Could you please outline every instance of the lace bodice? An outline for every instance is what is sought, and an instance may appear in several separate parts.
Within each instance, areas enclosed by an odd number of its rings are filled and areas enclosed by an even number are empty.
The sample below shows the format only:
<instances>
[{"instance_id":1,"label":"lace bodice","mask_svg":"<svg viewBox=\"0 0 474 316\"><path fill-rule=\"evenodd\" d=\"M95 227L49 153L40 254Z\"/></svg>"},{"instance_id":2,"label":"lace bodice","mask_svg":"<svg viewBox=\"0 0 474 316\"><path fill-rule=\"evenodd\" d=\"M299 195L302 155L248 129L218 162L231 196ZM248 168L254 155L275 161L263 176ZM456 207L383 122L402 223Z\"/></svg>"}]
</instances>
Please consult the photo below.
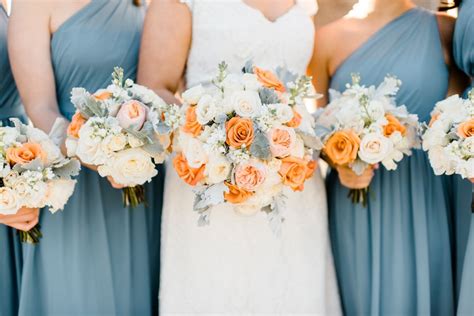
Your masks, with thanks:
<instances>
[{"instance_id":1,"label":"lace bodice","mask_svg":"<svg viewBox=\"0 0 474 316\"><path fill-rule=\"evenodd\" d=\"M218 63L225 60L229 66L230 71L239 71L249 59L261 67L272 69L278 66L284 66L297 73L305 73L308 64L312 56L314 39L314 27L312 17L316 12L318 3L314 0L302 0L296 1L295 5L275 21L270 21L258 10L248 5L241 0L180 0L187 4L192 13L193 20L192 43L187 62L186 81L188 87L198 84L207 84L215 76Z\"/></svg>"}]
</instances>

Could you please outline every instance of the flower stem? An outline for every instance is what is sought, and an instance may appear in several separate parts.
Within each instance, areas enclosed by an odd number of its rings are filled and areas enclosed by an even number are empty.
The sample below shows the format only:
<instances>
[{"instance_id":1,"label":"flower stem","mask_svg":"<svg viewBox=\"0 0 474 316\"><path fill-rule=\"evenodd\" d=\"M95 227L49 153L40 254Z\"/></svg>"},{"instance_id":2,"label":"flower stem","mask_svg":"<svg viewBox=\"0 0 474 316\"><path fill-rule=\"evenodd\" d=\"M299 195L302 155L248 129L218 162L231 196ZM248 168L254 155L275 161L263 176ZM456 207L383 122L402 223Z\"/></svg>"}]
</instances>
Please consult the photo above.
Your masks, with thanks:
<instances>
[{"instance_id":1,"label":"flower stem","mask_svg":"<svg viewBox=\"0 0 474 316\"><path fill-rule=\"evenodd\" d=\"M364 207L368 206L367 205L369 193L369 187L361 189L350 189L348 194L348 198L351 199L352 203L355 204L360 204Z\"/></svg>"},{"instance_id":2,"label":"flower stem","mask_svg":"<svg viewBox=\"0 0 474 316\"><path fill-rule=\"evenodd\" d=\"M135 207L139 205L140 204L145 202L145 189L143 185L137 185L139 186L131 187L127 187L122 189L122 193L124 206L128 206Z\"/></svg>"},{"instance_id":3,"label":"flower stem","mask_svg":"<svg viewBox=\"0 0 474 316\"><path fill-rule=\"evenodd\" d=\"M21 242L23 243L34 244L32 245L38 244L43 236L40 230L40 226L38 223L37 225L27 232L18 230L18 234Z\"/></svg>"}]
</instances>

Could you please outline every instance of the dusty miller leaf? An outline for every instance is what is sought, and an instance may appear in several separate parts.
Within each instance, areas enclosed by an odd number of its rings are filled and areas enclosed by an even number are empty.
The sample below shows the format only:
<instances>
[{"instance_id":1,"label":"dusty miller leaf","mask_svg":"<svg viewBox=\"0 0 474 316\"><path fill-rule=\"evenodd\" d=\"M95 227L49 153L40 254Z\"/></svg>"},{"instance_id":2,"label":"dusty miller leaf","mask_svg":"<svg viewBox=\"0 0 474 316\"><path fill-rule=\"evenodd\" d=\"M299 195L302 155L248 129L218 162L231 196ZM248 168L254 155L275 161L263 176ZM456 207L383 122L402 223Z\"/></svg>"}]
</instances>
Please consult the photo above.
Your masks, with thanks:
<instances>
[{"instance_id":1,"label":"dusty miller leaf","mask_svg":"<svg viewBox=\"0 0 474 316\"><path fill-rule=\"evenodd\" d=\"M271 155L270 146L268 139L265 134L260 131L256 130L255 136L253 141L250 147L250 153L254 156L258 158L263 160L267 160L271 159Z\"/></svg>"}]
</instances>

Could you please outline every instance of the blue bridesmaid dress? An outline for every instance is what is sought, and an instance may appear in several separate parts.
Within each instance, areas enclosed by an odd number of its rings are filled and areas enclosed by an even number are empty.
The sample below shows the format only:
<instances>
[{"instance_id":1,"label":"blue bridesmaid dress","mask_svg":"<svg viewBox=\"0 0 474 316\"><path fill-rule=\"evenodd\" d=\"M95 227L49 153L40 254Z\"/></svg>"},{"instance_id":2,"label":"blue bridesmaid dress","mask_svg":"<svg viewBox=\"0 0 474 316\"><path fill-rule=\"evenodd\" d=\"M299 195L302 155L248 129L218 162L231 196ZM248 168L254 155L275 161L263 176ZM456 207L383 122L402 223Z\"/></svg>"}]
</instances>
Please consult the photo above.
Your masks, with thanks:
<instances>
[{"instance_id":1,"label":"blue bridesmaid dress","mask_svg":"<svg viewBox=\"0 0 474 316\"><path fill-rule=\"evenodd\" d=\"M458 176L453 176L453 189L456 215L455 218L457 254L456 252L457 266L456 274L457 280L457 287L459 295L457 315L474 315L474 216L471 212L472 186L469 180L462 179ZM474 0L464 0L461 7L455 29L454 38L454 56L457 64L469 77L474 78ZM474 87L474 82L465 94L467 97L467 92Z\"/></svg>"},{"instance_id":2,"label":"blue bridesmaid dress","mask_svg":"<svg viewBox=\"0 0 474 316\"><path fill-rule=\"evenodd\" d=\"M21 267L21 246L15 230L4 225L0 225L0 316L12 316L17 315L18 309L18 296L20 287ZM0 121L2 126L10 125L9 118L16 117L26 122L26 117L21 102L11 71L8 57L7 44L7 32L8 16L3 6L0 3Z\"/></svg>"},{"instance_id":3,"label":"blue bridesmaid dress","mask_svg":"<svg viewBox=\"0 0 474 316\"><path fill-rule=\"evenodd\" d=\"M134 209L124 207L120 190L113 189L108 181L89 169L83 168L77 182L76 189L64 210L53 215L43 210L40 220L44 237L38 246L23 245L23 266L19 308L19 315L154 315L158 313L159 257L160 227L163 181L163 172L146 188L148 203ZM135 79L145 8L134 6L131 0L93 0L60 26L51 38L51 53L56 83L57 99L61 113L70 120L75 111L70 101L71 88L79 86L94 91L109 85L114 65L122 67L127 78Z\"/></svg>"},{"instance_id":4,"label":"blue bridesmaid dress","mask_svg":"<svg viewBox=\"0 0 474 316\"><path fill-rule=\"evenodd\" d=\"M412 155L400 162L396 171L387 171L382 167L377 170L370 186L370 195L367 207L353 204L347 197L349 190L341 185L336 172L330 172L327 182L330 230L343 307L347 315L450 315L454 314L453 282L451 256L451 211L449 197L449 177L435 176L425 152L416 149ZM330 88L340 91L344 90L346 84L351 82L351 73L360 73L362 85L379 85L387 74L393 74L403 81L397 97L398 104L405 104L410 112L418 114L420 121L427 121L436 102L445 98L448 87L448 69L445 63L436 16L431 12L417 7L406 12L383 27L343 62L332 77Z\"/></svg>"}]
</instances>

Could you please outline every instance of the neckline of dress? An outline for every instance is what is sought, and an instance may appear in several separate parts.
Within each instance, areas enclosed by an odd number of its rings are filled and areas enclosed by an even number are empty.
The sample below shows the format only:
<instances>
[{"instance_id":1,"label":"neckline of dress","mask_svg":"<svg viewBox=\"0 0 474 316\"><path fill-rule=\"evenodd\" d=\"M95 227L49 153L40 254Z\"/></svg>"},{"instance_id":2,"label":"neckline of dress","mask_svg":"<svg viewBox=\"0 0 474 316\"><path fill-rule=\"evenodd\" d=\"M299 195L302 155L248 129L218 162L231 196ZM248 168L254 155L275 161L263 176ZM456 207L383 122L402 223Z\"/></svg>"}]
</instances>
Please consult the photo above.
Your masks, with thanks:
<instances>
[{"instance_id":1,"label":"neckline of dress","mask_svg":"<svg viewBox=\"0 0 474 316\"><path fill-rule=\"evenodd\" d=\"M273 25L278 23L282 20L288 16L294 11L297 9L298 5L297 0L295 0L293 5L275 19L273 20L269 18L260 10L248 4L243 0L238 1L245 7L249 10L254 12L256 13L260 16L268 23Z\"/></svg>"},{"instance_id":2,"label":"neckline of dress","mask_svg":"<svg viewBox=\"0 0 474 316\"><path fill-rule=\"evenodd\" d=\"M337 72L355 55L362 51L366 47L382 33L388 28L400 20L404 18L410 14L419 10L419 7L413 7L404 12L385 24L373 33L368 39L363 42L346 57L342 61L335 69L331 76L334 77Z\"/></svg>"}]
</instances>

